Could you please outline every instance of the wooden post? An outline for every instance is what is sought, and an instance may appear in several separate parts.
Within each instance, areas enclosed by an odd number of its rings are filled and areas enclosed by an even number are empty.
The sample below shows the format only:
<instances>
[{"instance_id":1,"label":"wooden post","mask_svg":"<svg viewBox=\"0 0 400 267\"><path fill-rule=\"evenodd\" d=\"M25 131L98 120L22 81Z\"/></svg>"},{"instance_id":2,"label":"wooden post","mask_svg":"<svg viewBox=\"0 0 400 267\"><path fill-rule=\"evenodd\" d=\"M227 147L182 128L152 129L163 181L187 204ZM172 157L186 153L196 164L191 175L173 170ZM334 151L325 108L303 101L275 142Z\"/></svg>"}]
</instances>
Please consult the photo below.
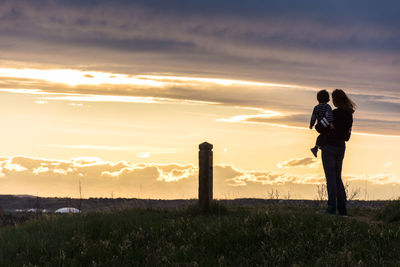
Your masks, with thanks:
<instances>
[{"instance_id":1,"label":"wooden post","mask_svg":"<svg viewBox=\"0 0 400 267\"><path fill-rule=\"evenodd\" d=\"M213 145L206 142L199 145L199 203L201 210L208 210L209 205L213 198L213 153L212 151Z\"/></svg>"}]
</instances>

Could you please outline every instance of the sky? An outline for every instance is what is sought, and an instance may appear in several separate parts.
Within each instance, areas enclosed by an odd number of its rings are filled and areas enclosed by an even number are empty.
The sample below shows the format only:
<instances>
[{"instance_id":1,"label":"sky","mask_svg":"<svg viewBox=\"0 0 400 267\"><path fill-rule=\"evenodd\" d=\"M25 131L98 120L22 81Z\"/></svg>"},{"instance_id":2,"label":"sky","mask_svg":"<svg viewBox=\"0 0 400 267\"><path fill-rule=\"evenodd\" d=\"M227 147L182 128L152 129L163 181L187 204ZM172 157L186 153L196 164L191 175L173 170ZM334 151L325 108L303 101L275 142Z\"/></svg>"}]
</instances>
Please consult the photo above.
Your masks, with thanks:
<instances>
[{"instance_id":1,"label":"sky","mask_svg":"<svg viewBox=\"0 0 400 267\"><path fill-rule=\"evenodd\" d=\"M363 0L322 2L317 0L295 1L223 0L219 1L155 0L139 1L5 0L0 2L0 194L22 194L78 197L80 183L83 197L129 197L163 199L198 198L198 145L205 141L214 145L214 197L221 199L247 197L268 198L274 190L281 198L316 199L319 186L325 183L320 154L315 159L310 151L317 136L316 131L308 129L312 109L317 104L316 93L323 88L331 92L336 88L342 88L357 105L351 139L347 144L342 176L349 193L358 192L358 199L392 199L400 197L400 87L400 3L394 0L382 1Z\"/></svg>"}]
</instances>

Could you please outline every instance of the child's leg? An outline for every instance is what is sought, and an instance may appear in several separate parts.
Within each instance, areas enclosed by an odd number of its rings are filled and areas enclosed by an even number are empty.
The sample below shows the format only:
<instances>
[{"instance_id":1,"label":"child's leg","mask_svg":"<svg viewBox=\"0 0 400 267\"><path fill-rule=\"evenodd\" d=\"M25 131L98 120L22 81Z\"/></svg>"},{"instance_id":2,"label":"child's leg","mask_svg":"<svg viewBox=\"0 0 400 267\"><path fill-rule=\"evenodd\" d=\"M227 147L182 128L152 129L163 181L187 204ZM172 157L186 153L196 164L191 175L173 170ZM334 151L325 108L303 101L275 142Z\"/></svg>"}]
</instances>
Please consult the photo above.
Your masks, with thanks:
<instances>
[{"instance_id":1,"label":"child's leg","mask_svg":"<svg viewBox=\"0 0 400 267\"><path fill-rule=\"evenodd\" d=\"M316 140L316 144L312 149L311 147L311 151L315 157L317 157L317 153L319 148L320 148L319 141L320 135L319 135Z\"/></svg>"},{"instance_id":2,"label":"child's leg","mask_svg":"<svg viewBox=\"0 0 400 267\"><path fill-rule=\"evenodd\" d=\"M315 146L315 147L310 149L314 156L317 157L318 147L319 146Z\"/></svg>"}]
</instances>

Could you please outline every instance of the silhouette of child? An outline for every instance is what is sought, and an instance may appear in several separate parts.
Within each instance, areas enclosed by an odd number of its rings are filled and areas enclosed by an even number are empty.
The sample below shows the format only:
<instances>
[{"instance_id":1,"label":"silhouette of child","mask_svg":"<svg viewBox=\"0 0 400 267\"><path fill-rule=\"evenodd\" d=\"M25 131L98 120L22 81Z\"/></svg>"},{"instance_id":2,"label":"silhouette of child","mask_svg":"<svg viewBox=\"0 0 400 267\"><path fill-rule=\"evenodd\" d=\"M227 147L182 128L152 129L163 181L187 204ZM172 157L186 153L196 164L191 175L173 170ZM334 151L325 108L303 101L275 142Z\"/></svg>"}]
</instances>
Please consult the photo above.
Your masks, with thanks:
<instances>
[{"instance_id":1,"label":"silhouette of child","mask_svg":"<svg viewBox=\"0 0 400 267\"><path fill-rule=\"evenodd\" d=\"M326 134L329 130L334 128L333 123L333 117L331 105L327 104L330 101L329 94L326 90L320 90L317 94L317 99L319 104L314 107L311 118L309 128L312 129L316 121L315 129L319 134L316 141L316 145L310 150L316 158L317 154L319 148L324 144Z\"/></svg>"}]
</instances>

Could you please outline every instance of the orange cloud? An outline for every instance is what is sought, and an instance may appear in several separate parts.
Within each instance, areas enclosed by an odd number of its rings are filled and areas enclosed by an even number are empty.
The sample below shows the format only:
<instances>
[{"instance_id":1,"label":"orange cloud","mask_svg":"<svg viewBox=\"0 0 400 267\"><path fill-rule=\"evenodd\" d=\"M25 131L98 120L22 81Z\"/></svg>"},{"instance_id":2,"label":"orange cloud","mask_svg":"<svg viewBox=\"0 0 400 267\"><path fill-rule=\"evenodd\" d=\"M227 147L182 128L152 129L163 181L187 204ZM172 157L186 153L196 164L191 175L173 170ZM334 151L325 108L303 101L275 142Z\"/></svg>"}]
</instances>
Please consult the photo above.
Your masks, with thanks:
<instances>
[{"instance_id":1,"label":"orange cloud","mask_svg":"<svg viewBox=\"0 0 400 267\"><path fill-rule=\"evenodd\" d=\"M277 164L278 168L282 168L301 167L308 167L313 168L320 164L320 161L315 158L310 157L306 157L304 158L298 158L287 160L289 161L280 162Z\"/></svg>"},{"instance_id":2,"label":"orange cloud","mask_svg":"<svg viewBox=\"0 0 400 267\"><path fill-rule=\"evenodd\" d=\"M21 156L2 158L0 162L0 183L3 193L40 195L47 196L69 196L78 197L78 187L81 182L84 197L101 196L110 196L111 192L115 196L174 199L175 198L196 198L198 191L198 168L192 165L144 163L134 163L126 161L112 162L90 157L76 158L69 160L62 160L44 159ZM268 190L272 188L284 188L294 190L293 194L306 191L309 196L317 184L325 183L325 178L323 174L292 174L287 172L240 170L231 165L214 165L214 193L216 197L232 197L229 192L235 192L235 196L259 197ZM400 179L396 175L382 173L380 174L363 175L351 174L343 176L344 181L355 183L367 183L371 187L383 187L395 185L400 185ZM312 161L296 159L287 161L283 166L298 166L307 165Z\"/></svg>"}]
</instances>

